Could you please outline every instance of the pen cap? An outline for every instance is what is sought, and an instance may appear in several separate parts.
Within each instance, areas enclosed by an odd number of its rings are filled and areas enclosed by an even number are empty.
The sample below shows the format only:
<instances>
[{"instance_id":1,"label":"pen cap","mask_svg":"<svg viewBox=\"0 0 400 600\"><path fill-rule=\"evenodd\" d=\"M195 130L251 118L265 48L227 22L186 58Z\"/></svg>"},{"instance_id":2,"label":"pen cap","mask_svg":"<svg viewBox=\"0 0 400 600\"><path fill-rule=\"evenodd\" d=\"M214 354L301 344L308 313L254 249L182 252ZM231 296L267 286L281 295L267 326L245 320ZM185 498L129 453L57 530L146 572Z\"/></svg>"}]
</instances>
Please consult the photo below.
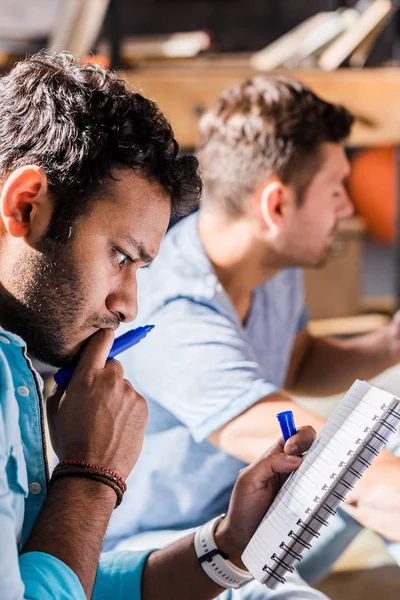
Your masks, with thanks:
<instances>
[{"instance_id":1,"label":"pen cap","mask_svg":"<svg viewBox=\"0 0 400 600\"><path fill-rule=\"evenodd\" d=\"M296 433L296 429L294 421L294 417L293 413L290 409L289 411L284 411L277 414L277 418L279 422L285 443L290 437Z\"/></svg>"}]
</instances>

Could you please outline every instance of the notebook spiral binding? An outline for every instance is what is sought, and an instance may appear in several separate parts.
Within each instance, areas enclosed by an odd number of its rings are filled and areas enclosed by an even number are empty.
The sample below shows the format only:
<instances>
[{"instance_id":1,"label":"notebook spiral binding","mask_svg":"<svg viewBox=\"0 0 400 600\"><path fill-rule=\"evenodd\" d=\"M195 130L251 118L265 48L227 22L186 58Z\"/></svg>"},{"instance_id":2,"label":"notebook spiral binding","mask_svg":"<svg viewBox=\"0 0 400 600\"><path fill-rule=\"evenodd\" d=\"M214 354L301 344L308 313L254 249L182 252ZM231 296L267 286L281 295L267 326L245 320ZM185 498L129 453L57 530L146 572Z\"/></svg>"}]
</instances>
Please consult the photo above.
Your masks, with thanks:
<instances>
[{"instance_id":1,"label":"notebook spiral binding","mask_svg":"<svg viewBox=\"0 0 400 600\"><path fill-rule=\"evenodd\" d=\"M354 452L349 449L348 456L350 457L348 463L342 462L338 463L339 472L331 474L332 484L325 484L321 489L322 495L314 497L314 506L306 508L307 519L297 521L298 529L289 531L288 536L291 541L286 544L283 540L279 547L282 551L279 555L275 553L271 556L273 567L264 565L263 570L268 575L264 581L270 588L274 589L278 583L286 583L285 573L294 571L293 564L297 561L301 561L303 551L311 548L311 544L314 538L319 537L319 530L328 524L328 519L336 514L336 509L361 476L388 441L386 436L396 432L400 421L400 404L396 398L388 407L384 405L380 408L385 411L380 418L377 414L373 419L376 423L372 429L366 427L364 431L366 435L364 439L359 438L355 441L360 447Z\"/></svg>"}]
</instances>

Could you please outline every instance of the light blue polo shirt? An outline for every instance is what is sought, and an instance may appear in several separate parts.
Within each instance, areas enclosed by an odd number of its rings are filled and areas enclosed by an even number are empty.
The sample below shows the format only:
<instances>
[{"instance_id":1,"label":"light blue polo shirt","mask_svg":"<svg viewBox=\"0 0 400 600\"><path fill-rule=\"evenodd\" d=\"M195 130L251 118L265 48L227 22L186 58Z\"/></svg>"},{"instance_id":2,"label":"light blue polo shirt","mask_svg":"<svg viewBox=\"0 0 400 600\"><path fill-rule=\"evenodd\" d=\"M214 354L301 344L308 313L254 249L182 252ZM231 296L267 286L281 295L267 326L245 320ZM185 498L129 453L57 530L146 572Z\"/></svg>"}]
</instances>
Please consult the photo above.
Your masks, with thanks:
<instances>
[{"instance_id":1,"label":"light blue polo shirt","mask_svg":"<svg viewBox=\"0 0 400 600\"><path fill-rule=\"evenodd\" d=\"M125 375L149 403L149 420L142 452L133 474L129 479L125 502L113 513L104 548L110 549L122 539L147 530L188 528L202 523L226 510L234 483L243 463L210 444L206 437L264 397L282 388L295 335L306 326L307 316L304 306L302 272L296 269L286 269L255 290L247 325L242 325L230 300L217 279L199 238L197 229L198 217L196 212L174 226L163 240L159 254L150 269L141 271L138 279L139 309L138 324L153 323L156 327L141 343L119 357L125 369ZM123 326L124 331L132 326Z\"/></svg>"},{"instance_id":2,"label":"light blue polo shirt","mask_svg":"<svg viewBox=\"0 0 400 600\"><path fill-rule=\"evenodd\" d=\"M21 555L20 552L29 536L46 498L48 481L45 458L43 414L41 403L41 384L26 355L25 345L21 339L0 328L0 598L6 600L21 600L25 598L32 600L85 600L86 596L77 576L65 563L53 556L42 552L29 552ZM94 600L124 599L140 600L142 569L148 553L116 552L105 555L100 561L93 596ZM72 510L74 500L70 498Z\"/></svg>"}]
</instances>

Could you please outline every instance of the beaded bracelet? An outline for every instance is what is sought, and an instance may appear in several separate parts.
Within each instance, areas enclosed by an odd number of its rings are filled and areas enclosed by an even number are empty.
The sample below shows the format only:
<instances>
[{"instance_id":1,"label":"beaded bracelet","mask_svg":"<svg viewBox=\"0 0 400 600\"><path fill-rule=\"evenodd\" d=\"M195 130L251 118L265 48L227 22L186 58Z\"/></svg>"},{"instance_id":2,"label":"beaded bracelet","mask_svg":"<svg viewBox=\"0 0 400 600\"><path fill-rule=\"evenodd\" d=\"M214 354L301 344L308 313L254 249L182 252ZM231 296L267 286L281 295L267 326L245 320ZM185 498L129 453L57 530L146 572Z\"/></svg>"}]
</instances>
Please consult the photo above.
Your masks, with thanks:
<instances>
[{"instance_id":1,"label":"beaded bracelet","mask_svg":"<svg viewBox=\"0 0 400 600\"><path fill-rule=\"evenodd\" d=\"M116 479L119 480L123 487L125 492L127 488L126 482L125 482L124 478L114 471L104 467L84 461L67 459L60 462L56 467L57 468L63 467L63 466L67 465L90 468L112 476Z\"/></svg>"},{"instance_id":2,"label":"beaded bracelet","mask_svg":"<svg viewBox=\"0 0 400 600\"><path fill-rule=\"evenodd\" d=\"M50 487L58 479L66 476L85 477L93 479L107 485L113 489L118 497L114 508L117 508L121 503L127 487L124 479L115 472L109 469L83 461L75 460L66 460L59 463L54 470L50 482Z\"/></svg>"}]
</instances>

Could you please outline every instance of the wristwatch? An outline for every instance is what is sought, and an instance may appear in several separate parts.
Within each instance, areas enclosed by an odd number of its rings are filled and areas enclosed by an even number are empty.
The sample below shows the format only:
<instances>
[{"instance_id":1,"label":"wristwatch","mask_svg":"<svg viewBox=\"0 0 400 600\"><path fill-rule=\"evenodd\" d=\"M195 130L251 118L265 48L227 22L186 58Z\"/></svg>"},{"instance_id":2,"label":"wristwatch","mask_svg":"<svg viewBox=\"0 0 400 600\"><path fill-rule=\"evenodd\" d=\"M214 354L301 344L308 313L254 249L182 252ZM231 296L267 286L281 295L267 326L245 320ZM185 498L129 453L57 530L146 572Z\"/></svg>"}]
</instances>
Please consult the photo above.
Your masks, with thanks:
<instances>
[{"instance_id":1,"label":"wristwatch","mask_svg":"<svg viewBox=\"0 0 400 600\"><path fill-rule=\"evenodd\" d=\"M218 525L225 515L223 514L206 523L196 531L194 539L194 544L197 557L199 563L210 579L219 585L225 588L240 588L254 579L248 571L243 570L236 566L229 560L227 555L218 549L214 539L214 533Z\"/></svg>"}]
</instances>

